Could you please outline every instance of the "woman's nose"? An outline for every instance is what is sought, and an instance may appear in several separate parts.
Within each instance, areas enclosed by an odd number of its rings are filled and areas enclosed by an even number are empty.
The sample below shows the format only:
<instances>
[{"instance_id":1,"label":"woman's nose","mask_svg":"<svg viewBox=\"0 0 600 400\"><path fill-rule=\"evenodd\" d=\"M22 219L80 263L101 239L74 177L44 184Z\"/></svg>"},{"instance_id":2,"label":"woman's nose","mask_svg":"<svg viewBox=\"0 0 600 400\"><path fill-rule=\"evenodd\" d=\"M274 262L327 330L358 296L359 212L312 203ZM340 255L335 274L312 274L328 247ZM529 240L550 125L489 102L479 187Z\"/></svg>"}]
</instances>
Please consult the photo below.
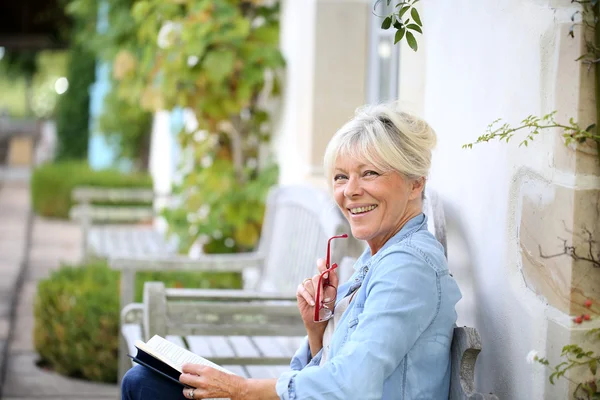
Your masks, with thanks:
<instances>
[{"instance_id":1,"label":"woman's nose","mask_svg":"<svg viewBox=\"0 0 600 400\"><path fill-rule=\"evenodd\" d=\"M359 179L354 178L350 177L352 178L349 178L344 190L344 195L349 198L357 196L361 194L362 193L362 189L360 185Z\"/></svg>"}]
</instances>

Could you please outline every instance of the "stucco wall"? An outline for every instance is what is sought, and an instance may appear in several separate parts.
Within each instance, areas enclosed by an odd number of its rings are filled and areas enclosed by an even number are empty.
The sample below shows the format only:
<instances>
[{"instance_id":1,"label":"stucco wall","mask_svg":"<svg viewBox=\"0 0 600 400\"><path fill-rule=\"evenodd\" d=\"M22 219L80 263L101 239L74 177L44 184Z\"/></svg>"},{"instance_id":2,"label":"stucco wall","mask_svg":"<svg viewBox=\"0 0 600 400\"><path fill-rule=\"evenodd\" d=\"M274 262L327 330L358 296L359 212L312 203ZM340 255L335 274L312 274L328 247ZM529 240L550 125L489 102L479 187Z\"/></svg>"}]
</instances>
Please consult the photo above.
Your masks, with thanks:
<instances>
[{"instance_id":1,"label":"stucco wall","mask_svg":"<svg viewBox=\"0 0 600 400\"><path fill-rule=\"evenodd\" d=\"M509 143L492 143L477 145L471 150L461 149L463 144L475 141L492 121L500 117L510 123L517 123L530 114L541 115L557 109L558 121L567 122L569 117L579 118L586 105L580 102L580 80L585 73L574 60L580 53L581 41L566 37L573 9L570 1L481 0L477 1L450 1L421 2L424 32L417 55L404 47L401 53L401 99L410 104L410 108L421 112L437 131L439 139L430 181L446 200L452 235L461 236L462 246L450 250L450 257L456 269L455 274L464 287L466 311L460 318L476 325L482 336L484 349L477 366L478 386L483 390L492 391L504 399L540 399L567 398L564 386L551 387L547 382L547 373L541 366L526 364L525 357L532 348L553 357L570 338L574 331L569 315L570 309L558 303L571 301L571 266L568 260L550 278L556 285L541 291L533 287L543 279L528 285L524 276L524 255L539 260L538 247L524 246L524 231L530 232L532 244L543 242L547 253L554 253L562 244L555 236L566 235L561 220L573 227L578 193L583 190L578 158L562 145L556 132L545 133L527 147L518 148L518 137ZM591 175L585 182L590 189L599 187L597 176ZM539 263L542 277L551 274L544 263Z\"/></svg>"}]
</instances>

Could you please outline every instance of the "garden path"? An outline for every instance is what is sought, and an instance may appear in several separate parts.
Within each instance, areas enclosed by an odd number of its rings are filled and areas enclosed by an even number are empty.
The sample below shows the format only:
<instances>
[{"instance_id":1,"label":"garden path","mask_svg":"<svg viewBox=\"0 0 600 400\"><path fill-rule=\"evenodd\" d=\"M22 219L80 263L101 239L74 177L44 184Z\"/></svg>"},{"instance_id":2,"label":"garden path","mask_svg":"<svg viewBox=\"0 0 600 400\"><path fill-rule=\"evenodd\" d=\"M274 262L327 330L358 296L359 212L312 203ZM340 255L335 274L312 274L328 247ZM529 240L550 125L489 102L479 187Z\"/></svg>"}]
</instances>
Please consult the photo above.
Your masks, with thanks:
<instances>
[{"instance_id":1,"label":"garden path","mask_svg":"<svg viewBox=\"0 0 600 400\"><path fill-rule=\"evenodd\" d=\"M118 396L118 389L117 385L97 384L66 378L55 373L36 367L38 357L33 346L33 305L38 281L47 277L49 273L63 262L68 263L76 262L79 258L81 236L79 227L71 222L51 220L33 216L30 211L29 178L29 170L0 169L0 399L9 400L37 399L41 398L53 400L83 398L90 400L115 400Z\"/></svg>"}]
</instances>

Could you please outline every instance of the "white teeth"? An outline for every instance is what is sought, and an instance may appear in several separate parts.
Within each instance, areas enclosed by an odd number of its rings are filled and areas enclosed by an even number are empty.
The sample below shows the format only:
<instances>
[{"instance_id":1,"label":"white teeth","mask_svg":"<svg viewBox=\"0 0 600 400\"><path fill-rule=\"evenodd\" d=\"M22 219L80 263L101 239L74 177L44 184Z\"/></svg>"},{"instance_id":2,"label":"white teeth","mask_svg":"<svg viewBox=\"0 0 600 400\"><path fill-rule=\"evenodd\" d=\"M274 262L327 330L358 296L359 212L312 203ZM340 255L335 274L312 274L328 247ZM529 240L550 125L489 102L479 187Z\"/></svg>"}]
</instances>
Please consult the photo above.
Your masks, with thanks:
<instances>
[{"instance_id":1,"label":"white teeth","mask_svg":"<svg viewBox=\"0 0 600 400\"><path fill-rule=\"evenodd\" d=\"M374 205L370 205L372 206L363 207L359 207L350 209L350 212L353 214L362 213L373 210L374 209L378 206Z\"/></svg>"}]
</instances>

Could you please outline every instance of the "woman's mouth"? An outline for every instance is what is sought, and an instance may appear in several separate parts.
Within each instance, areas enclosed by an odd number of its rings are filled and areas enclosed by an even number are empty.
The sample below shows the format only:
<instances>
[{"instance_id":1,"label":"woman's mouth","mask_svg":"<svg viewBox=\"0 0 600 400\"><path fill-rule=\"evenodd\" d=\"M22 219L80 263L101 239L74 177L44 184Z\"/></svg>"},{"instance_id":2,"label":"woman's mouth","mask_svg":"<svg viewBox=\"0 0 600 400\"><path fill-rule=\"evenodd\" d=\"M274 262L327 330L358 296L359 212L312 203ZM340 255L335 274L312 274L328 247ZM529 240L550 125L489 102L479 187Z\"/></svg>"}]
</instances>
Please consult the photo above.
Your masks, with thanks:
<instances>
[{"instance_id":1,"label":"woman's mouth","mask_svg":"<svg viewBox=\"0 0 600 400\"><path fill-rule=\"evenodd\" d=\"M351 215L358 215L365 214L373 210L378 206L376 205L371 205L367 206L351 208L348 209Z\"/></svg>"}]
</instances>

